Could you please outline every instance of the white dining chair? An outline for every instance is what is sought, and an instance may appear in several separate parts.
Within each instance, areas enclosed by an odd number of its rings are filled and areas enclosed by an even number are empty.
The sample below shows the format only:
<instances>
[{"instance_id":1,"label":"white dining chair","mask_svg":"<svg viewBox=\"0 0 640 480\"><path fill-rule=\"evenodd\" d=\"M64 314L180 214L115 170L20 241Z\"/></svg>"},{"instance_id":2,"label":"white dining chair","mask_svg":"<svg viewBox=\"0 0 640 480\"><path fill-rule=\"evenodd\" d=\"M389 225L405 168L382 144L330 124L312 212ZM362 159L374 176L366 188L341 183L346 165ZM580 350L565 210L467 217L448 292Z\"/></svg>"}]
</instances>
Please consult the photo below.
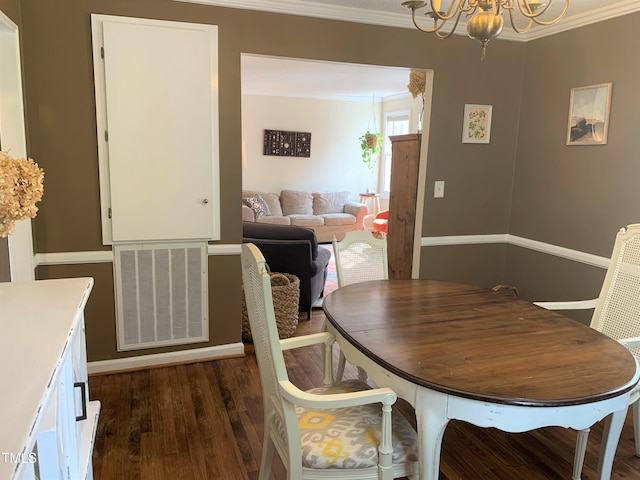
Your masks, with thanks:
<instances>
[{"instance_id":1,"label":"white dining chair","mask_svg":"<svg viewBox=\"0 0 640 480\"><path fill-rule=\"evenodd\" d=\"M387 243L386 238L375 238L371 232L364 230L348 231L340 242L334 237L332 242L339 288L352 284L370 280L379 280L388 279L388 266ZM336 371L336 380L342 380L345 368L346 360L341 350ZM358 366L358 378L364 381L367 377L366 372Z\"/></svg>"},{"instance_id":2,"label":"white dining chair","mask_svg":"<svg viewBox=\"0 0 640 480\"><path fill-rule=\"evenodd\" d=\"M618 341L630 350L636 357L640 359L640 224L631 224L617 233L612 255L598 299L579 301L557 302L536 302L536 305L553 310L572 310L595 309L589 326ZM578 431L572 480L579 480L584 462L589 430ZM636 455L640 457L640 387L636 386L631 393L630 404L632 406Z\"/></svg>"},{"instance_id":3,"label":"white dining chair","mask_svg":"<svg viewBox=\"0 0 640 480\"><path fill-rule=\"evenodd\" d=\"M375 238L372 233L366 230L356 230L347 232L341 241L337 241L335 235L332 242L339 288L352 284L369 280L375 280L388 279L388 266L387 243L386 238Z\"/></svg>"},{"instance_id":4,"label":"white dining chair","mask_svg":"<svg viewBox=\"0 0 640 480\"><path fill-rule=\"evenodd\" d=\"M351 380L306 391L300 390L289 381L282 351L322 343L326 351L334 342L333 336L326 332L280 340L277 331L269 276L263 256L254 244L243 244L241 257L243 280L248 313L261 380L264 411L264 434L259 479L268 480L274 455L276 450L287 470L287 480L318 479L322 478L388 480L401 477L418 478L417 434L406 419L391 409L397 397L394 391L388 388L373 389L358 380Z\"/></svg>"}]
</instances>

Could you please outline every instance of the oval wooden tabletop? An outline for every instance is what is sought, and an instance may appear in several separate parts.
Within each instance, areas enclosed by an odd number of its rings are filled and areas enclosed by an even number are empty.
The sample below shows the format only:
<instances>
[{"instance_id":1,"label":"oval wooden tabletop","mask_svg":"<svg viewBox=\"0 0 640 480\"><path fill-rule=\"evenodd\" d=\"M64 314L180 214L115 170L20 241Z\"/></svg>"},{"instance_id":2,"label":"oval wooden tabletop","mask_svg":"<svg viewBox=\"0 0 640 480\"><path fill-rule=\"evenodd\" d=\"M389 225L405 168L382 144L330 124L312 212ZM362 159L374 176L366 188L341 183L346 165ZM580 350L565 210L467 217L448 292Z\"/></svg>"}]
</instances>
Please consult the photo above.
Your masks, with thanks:
<instances>
[{"instance_id":1,"label":"oval wooden tabletop","mask_svg":"<svg viewBox=\"0 0 640 480\"><path fill-rule=\"evenodd\" d=\"M405 379L431 389L464 397L506 404L548 406L574 405L605 399L631 390L636 373L636 362L632 354L617 342L578 322L525 301L474 286L429 280L385 280L359 283L340 288L328 295L324 301L323 308L329 322L349 341L372 360Z\"/></svg>"}]
</instances>

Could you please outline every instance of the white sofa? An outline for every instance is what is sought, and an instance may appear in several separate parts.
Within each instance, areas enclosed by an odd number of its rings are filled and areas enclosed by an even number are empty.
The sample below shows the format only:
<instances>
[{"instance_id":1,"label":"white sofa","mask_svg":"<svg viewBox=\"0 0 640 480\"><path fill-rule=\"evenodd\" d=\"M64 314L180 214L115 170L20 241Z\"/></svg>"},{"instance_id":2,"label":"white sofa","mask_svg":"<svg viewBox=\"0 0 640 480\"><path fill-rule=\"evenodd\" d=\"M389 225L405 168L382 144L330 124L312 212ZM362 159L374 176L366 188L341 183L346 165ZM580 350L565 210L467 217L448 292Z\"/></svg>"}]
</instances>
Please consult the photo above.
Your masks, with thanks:
<instances>
[{"instance_id":1,"label":"white sofa","mask_svg":"<svg viewBox=\"0 0 640 480\"><path fill-rule=\"evenodd\" d=\"M343 238L346 232L364 228L364 219L368 212L368 206L352 201L350 192L345 191L341 192L311 193L292 190L282 190L279 194L275 193L243 190L242 195L242 217L243 221L273 224L302 226L313 229L317 237L317 241L322 243L331 242L334 236L339 240Z\"/></svg>"}]
</instances>

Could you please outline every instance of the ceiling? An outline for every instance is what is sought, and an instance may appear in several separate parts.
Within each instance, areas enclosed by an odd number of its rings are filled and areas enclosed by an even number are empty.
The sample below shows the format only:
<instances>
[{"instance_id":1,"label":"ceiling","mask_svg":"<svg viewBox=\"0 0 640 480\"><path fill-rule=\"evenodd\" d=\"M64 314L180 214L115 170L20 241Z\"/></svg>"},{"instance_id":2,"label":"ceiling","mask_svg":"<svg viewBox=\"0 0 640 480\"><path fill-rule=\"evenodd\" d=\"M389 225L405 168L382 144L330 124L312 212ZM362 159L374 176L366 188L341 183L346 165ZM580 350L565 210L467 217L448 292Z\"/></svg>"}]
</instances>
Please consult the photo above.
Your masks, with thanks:
<instances>
[{"instance_id":1,"label":"ceiling","mask_svg":"<svg viewBox=\"0 0 640 480\"><path fill-rule=\"evenodd\" d=\"M401 5L404 0L298 0L295 3L290 1L286 3L293 4L298 3L303 5L307 3L310 8L313 4L329 6L329 5L383 12L402 14L407 12L407 9ZM570 0L570 5L567 16L577 15L595 10L599 10L603 7L609 7L616 4L623 4L628 3L635 4L640 3L636 1L612 0ZM443 7L451 3L445 0L443 3ZM554 0L554 3L563 3L559 0ZM278 3L276 1L269 3Z\"/></svg>"},{"instance_id":2,"label":"ceiling","mask_svg":"<svg viewBox=\"0 0 640 480\"><path fill-rule=\"evenodd\" d=\"M246 94L369 101L377 99L407 95L409 69L358 65L328 62L321 62L251 55L242 55L242 91ZM413 28L409 10L401 6L402 0L178 0L237 8L268 11L282 13L409 28ZM520 35L513 32L506 21L504 30L499 39L525 41L549 35L570 29L627 14L640 10L640 0L570 0L569 8L565 17L556 25L534 28L528 34ZM553 8L560 8L563 0L553 0ZM457 27L461 34L466 34L466 26L461 24ZM449 0L442 0L444 9Z\"/></svg>"},{"instance_id":3,"label":"ceiling","mask_svg":"<svg viewBox=\"0 0 640 480\"><path fill-rule=\"evenodd\" d=\"M385 98L409 95L406 87L409 79L409 69L404 68L384 67L331 62L325 62L251 55L242 55L241 64L242 94L314 98L371 102Z\"/></svg>"},{"instance_id":4,"label":"ceiling","mask_svg":"<svg viewBox=\"0 0 640 480\"><path fill-rule=\"evenodd\" d=\"M221 6L242 9L247 9L346 21L407 28L413 28L410 10L401 6L403 0L176 0L181 1ZM516 34L505 23L505 29L499 38L518 41L525 41L545 36L638 11L640 11L640 0L569 0L569 7L565 18L557 24L549 26L535 26L526 34ZM562 0L545 0L554 2L549 10L561 9ZM457 33L466 34L466 24L461 20ZM451 0L442 0L442 7L446 7Z\"/></svg>"}]
</instances>

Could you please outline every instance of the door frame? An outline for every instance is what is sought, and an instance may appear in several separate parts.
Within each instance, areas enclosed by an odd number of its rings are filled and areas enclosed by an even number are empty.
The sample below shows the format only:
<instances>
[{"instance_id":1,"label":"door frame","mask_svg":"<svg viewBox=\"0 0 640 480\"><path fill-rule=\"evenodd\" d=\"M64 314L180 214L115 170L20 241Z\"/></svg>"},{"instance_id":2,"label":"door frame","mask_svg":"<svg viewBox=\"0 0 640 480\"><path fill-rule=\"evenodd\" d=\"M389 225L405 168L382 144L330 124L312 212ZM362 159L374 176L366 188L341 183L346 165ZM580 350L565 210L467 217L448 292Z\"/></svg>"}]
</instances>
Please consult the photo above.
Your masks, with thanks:
<instances>
[{"instance_id":1,"label":"door frame","mask_svg":"<svg viewBox=\"0 0 640 480\"><path fill-rule=\"evenodd\" d=\"M19 27L5 14L0 9L0 126L2 146L3 151L10 150L12 157L27 158L25 121L19 34ZM16 222L14 233L8 237L10 273L11 281L30 281L35 279L35 268L32 226L30 218Z\"/></svg>"}]
</instances>

